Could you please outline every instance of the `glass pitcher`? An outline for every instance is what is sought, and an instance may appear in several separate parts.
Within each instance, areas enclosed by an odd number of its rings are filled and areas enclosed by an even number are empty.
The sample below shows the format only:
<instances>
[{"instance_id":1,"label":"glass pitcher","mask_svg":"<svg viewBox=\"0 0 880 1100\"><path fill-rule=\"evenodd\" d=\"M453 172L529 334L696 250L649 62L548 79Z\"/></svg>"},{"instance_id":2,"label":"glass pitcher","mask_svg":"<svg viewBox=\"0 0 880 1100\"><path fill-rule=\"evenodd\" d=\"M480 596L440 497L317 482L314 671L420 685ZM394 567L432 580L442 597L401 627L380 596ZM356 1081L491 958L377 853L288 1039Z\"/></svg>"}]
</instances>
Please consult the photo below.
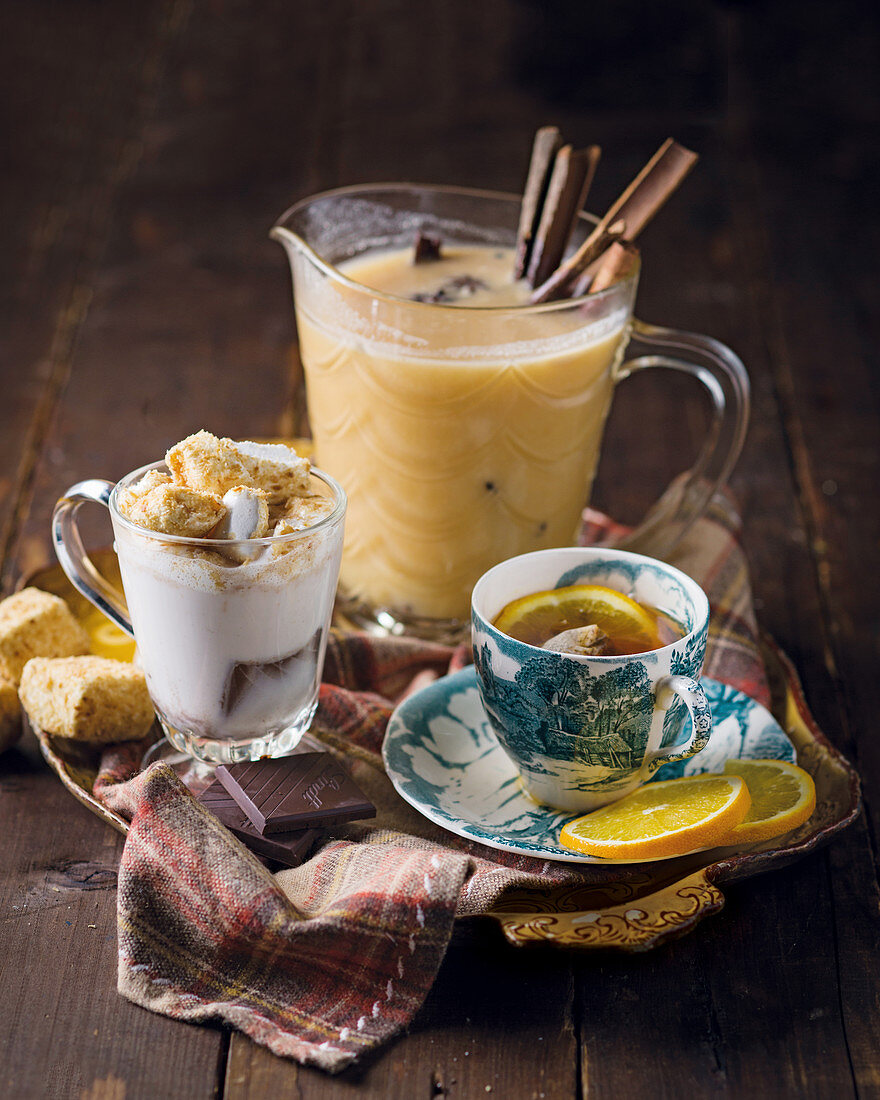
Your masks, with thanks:
<instances>
[{"instance_id":1,"label":"glass pitcher","mask_svg":"<svg viewBox=\"0 0 880 1100\"><path fill-rule=\"evenodd\" d=\"M363 626L442 639L461 638L475 581L495 563L530 551L571 544L588 501L599 457L604 426L616 383L638 371L659 366L692 374L708 391L714 415L703 448L691 470L677 478L622 546L658 556L667 554L726 480L740 452L748 420L749 388L745 367L730 349L710 338L644 324L633 317L639 267L608 289L578 299L512 307L464 308L451 303L418 301L371 289L345 274L345 263L370 254L411 247L418 233L477 248L512 249L516 239L520 197L457 187L385 184L342 188L301 200L281 216L271 235L284 245L291 263L296 316L316 462L340 481L350 498L340 584L349 617ZM585 213L578 222L573 248L587 236L597 220ZM626 355L651 344L652 354Z\"/></svg>"}]
</instances>

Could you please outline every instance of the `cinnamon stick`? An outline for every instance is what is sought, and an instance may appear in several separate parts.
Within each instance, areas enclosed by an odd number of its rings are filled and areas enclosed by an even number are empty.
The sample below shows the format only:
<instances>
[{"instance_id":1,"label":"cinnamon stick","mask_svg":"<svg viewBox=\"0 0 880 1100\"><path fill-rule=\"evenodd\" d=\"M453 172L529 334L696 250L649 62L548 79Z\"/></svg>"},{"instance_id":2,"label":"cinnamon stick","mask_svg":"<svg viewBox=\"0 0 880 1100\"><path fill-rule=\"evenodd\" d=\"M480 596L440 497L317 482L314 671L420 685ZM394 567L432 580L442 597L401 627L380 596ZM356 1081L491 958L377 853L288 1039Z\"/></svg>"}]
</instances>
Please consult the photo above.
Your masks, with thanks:
<instances>
[{"instance_id":1,"label":"cinnamon stick","mask_svg":"<svg viewBox=\"0 0 880 1100\"><path fill-rule=\"evenodd\" d=\"M516 246L514 279L519 279L525 274L530 259L531 251L554 161L562 143L560 131L555 125L541 128L536 132L522 201Z\"/></svg>"},{"instance_id":2,"label":"cinnamon stick","mask_svg":"<svg viewBox=\"0 0 880 1100\"><path fill-rule=\"evenodd\" d=\"M574 282L612 243L624 237L627 228L624 220L619 219L609 225L604 218L575 253L558 268L553 275L535 290L530 299L532 305L568 296Z\"/></svg>"},{"instance_id":3,"label":"cinnamon stick","mask_svg":"<svg viewBox=\"0 0 880 1100\"><path fill-rule=\"evenodd\" d=\"M667 139L607 212L603 220L609 222L623 217L627 224L627 240L634 240L642 229L654 216L684 179L698 159L698 155L671 139Z\"/></svg>"},{"instance_id":4,"label":"cinnamon stick","mask_svg":"<svg viewBox=\"0 0 880 1100\"><path fill-rule=\"evenodd\" d=\"M627 224L626 240L631 243L656 214L683 181L698 159L698 155L671 139L667 139L610 208L603 220L623 217ZM585 270L584 281L590 280L590 293L604 288L612 282L601 285L597 282L601 260L597 260ZM603 275L603 281L609 278L614 281L614 259ZM623 262L623 255L618 252L615 259ZM623 271L616 278L622 277Z\"/></svg>"},{"instance_id":5,"label":"cinnamon stick","mask_svg":"<svg viewBox=\"0 0 880 1100\"><path fill-rule=\"evenodd\" d=\"M596 263L595 275L588 281L588 286L581 291L579 287L575 286L575 293L597 292L603 290L624 278L630 273L635 266L638 256L638 249L631 241L622 239L612 243Z\"/></svg>"},{"instance_id":6,"label":"cinnamon stick","mask_svg":"<svg viewBox=\"0 0 880 1100\"><path fill-rule=\"evenodd\" d=\"M608 210L594 232L577 253L560 267L532 296L531 302L540 302L573 295L575 283L582 287L589 281L591 291L597 274L599 257L616 238L611 238L584 264L579 255L593 240L600 229L608 230L618 219L626 222L626 239L632 241L663 205L684 179L698 159L697 154L668 138Z\"/></svg>"},{"instance_id":7,"label":"cinnamon stick","mask_svg":"<svg viewBox=\"0 0 880 1100\"><path fill-rule=\"evenodd\" d=\"M600 148L595 145L576 151L566 144L556 156L534 239L527 270L527 278L533 287L540 285L556 270L562 260L572 234L577 217L583 206L601 154Z\"/></svg>"}]
</instances>

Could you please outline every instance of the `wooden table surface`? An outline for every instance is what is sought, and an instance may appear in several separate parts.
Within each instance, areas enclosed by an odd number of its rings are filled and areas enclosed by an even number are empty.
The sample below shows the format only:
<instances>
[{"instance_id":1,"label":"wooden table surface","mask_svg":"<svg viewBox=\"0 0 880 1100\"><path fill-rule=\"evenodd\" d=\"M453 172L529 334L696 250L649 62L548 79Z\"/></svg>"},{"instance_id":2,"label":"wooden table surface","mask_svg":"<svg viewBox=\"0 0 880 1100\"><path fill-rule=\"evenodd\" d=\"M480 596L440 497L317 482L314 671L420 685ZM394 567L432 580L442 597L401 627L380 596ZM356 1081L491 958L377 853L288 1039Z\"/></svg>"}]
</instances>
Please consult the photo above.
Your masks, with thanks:
<instances>
[{"instance_id":1,"label":"wooden table surface","mask_svg":"<svg viewBox=\"0 0 880 1100\"><path fill-rule=\"evenodd\" d=\"M835 842L784 871L726 888L726 908L683 939L641 956L511 949L488 921L461 922L437 982L409 1032L363 1068L336 1079L276 1058L237 1033L174 1022L131 1005L116 994L115 875L123 840L69 796L28 741L0 756L0 1094L14 1098L478 1097L880 1096L878 914L875 839L880 811L880 585L878 348L876 187L880 109L878 18L859 2L675 3L479 0L423 4L392 0L142 0L135 2L8 0L0 17L4 245L0 253L0 559L3 593L50 557L48 522L54 498L84 476L115 478L162 453L169 443L202 426L233 436L285 435L302 429L287 262L266 231L290 201L320 189L362 181L410 179L519 190L533 128L555 120L576 144L599 142L605 150L591 205L603 208L668 134L701 152L700 166L643 238L645 268L638 310L644 319L713 334L736 349L749 367L754 391L752 427L732 484L741 504L760 621L795 661L818 724L861 772L865 814ZM695 450L706 420L702 401L685 380L639 377L618 391L594 503L632 521Z\"/></svg>"}]
</instances>

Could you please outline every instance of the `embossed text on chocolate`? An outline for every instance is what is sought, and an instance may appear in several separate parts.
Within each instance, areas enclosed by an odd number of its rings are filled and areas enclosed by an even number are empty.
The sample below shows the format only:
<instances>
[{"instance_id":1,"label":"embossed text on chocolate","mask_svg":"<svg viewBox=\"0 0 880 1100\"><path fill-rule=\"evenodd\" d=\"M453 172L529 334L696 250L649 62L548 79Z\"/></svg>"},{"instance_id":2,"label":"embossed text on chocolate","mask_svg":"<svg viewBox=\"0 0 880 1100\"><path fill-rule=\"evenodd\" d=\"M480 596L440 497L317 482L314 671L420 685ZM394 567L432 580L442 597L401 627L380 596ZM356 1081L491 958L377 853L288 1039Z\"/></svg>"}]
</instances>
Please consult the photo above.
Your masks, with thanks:
<instances>
[{"instance_id":1,"label":"embossed text on chocolate","mask_svg":"<svg viewBox=\"0 0 880 1100\"><path fill-rule=\"evenodd\" d=\"M303 790L302 798L316 809L320 809L324 802L320 795L321 791L327 787L335 791L339 790L346 777L338 770L327 770Z\"/></svg>"}]
</instances>

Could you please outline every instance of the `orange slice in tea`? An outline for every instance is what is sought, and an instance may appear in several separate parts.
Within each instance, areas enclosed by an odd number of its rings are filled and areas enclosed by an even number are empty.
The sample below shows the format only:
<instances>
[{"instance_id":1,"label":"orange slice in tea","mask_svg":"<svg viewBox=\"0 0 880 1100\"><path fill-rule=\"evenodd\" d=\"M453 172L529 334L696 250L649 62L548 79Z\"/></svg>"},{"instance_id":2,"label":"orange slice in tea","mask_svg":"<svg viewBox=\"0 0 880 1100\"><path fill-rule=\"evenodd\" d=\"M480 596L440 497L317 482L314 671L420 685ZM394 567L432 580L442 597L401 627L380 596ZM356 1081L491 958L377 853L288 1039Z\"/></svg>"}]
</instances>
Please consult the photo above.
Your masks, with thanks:
<instances>
[{"instance_id":1,"label":"orange slice in tea","mask_svg":"<svg viewBox=\"0 0 880 1100\"><path fill-rule=\"evenodd\" d=\"M575 585L530 594L509 603L494 621L496 628L516 639L537 646L568 629L595 624L616 643L619 652L644 652L662 646L655 617L633 599L614 589L597 585Z\"/></svg>"},{"instance_id":2,"label":"orange slice in tea","mask_svg":"<svg viewBox=\"0 0 880 1100\"><path fill-rule=\"evenodd\" d=\"M559 838L562 845L579 852L622 860L658 859L683 855L695 850L729 843L729 837L748 812L751 802L748 786L740 776L707 774L698 776L649 783L613 803L567 823L562 829Z\"/></svg>"}]
</instances>

